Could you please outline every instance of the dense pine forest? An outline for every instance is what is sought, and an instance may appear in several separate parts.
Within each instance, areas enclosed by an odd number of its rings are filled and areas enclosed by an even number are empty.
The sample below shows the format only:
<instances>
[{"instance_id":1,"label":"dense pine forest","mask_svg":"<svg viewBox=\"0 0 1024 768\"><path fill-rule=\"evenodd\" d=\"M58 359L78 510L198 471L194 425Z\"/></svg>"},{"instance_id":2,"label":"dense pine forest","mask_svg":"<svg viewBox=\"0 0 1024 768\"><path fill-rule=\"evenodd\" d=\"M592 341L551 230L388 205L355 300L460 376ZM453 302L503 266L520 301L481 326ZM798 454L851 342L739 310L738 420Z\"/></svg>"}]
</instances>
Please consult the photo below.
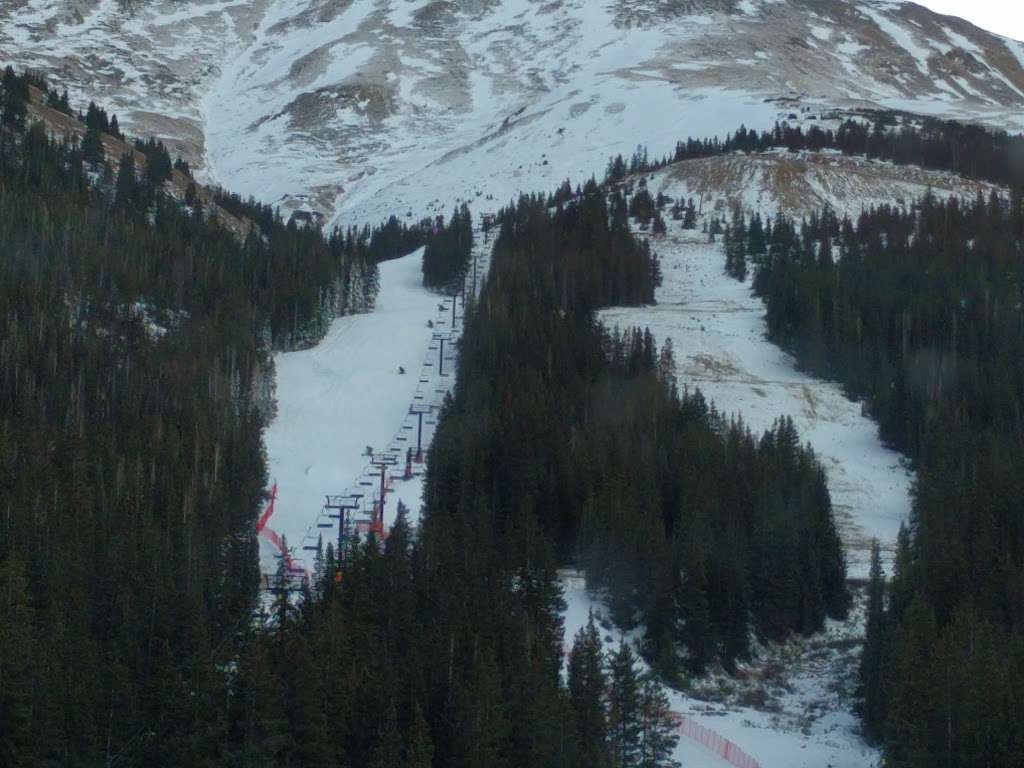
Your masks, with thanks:
<instances>
[{"instance_id":1,"label":"dense pine forest","mask_svg":"<svg viewBox=\"0 0 1024 768\"><path fill-rule=\"evenodd\" d=\"M599 307L653 303L662 268L649 242L632 232L631 219L659 234L665 200L596 181L518 200L495 217L492 265L480 295L468 302L457 384L441 413L427 471L421 525L412 526L404 510L384 542L373 536L321 551L312 577L296 594L282 564L272 596L259 594L254 522L267 486L261 434L273 412L273 352L315 345L336 316L373 307L378 262L423 248L424 285L451 292L463 279L474 242L470 209L462 204L450 218L329 231L286 223L274 208L218 189L173 193L174 174L192 175L158 140L134 139L120 157L106 157L102 135L125 140L115 118L93 103L83 115L40 77L6 71L0 96L0 748L0 764L15 766L216 766L673 768L674 730L661 682L678 685L716 664L732 672L757 642L815 633L850 609L844 564L823 468L785 416L759 436L676 383L673 348L642 329L607 329L594 319ZM729 271L766 299L769 334L811 372L841 381L878 421L883 438L912 457L919 473L912 514L888 581L875 554L861 676L865 730L898 767L1021 765L1023 724L1016 703L1024 697L1024 522L1020 516L1024 374L1024 210L1017 186L1010 195L965 203L927 197L910 209L882 208L847 222L826 211L804 223L737 216L724 232ZM935 121L914 129L877 114L874 128L850 121L836 133L787 129L679 145L675 159L732 151L823 148L952 170L1003 183L1020 181L1019 139ZM594 620L574 638L563 638L560 566L580 567L619 630L637 630L646 671L628 643L608 654ZM54 138L29 117L30 88L86 127L81 140ZM608 182L659 166L642 152L609 165ZM672 214L693 229L697 213L680 201Z\"/></svg>"},{"instance_id":2,"label":"dense pine forest","mask_svg":"<svg viewBox=\"0 0 1024 768\"><path fill-rule=\"evenodd\" d=\"M782 217L770 223L738 216L726 232L727 270L740 278L748 260L754 269L753 288L766 300L769 337L793 352L802 368L841 382L878 422L883 439L912 457L918 473L909 528L901 534L894 572L886 586L877 562L869 592L868 639L862 667L865 727L870 737L884 745L891 766L1022 765L1024 725L1017 704L1024 693L1024 518L1022 514L1024 450L1024 214L1020 186L1007 196L943 201L929 195L908 209L885 207L863 213L857 221L841 220L827 210L798 226ZM1020 141L987 136L962 150L957 162L994 181L1006 179ZM926 142L925 153L941 148Z\"/></svg>"},{"instance_id":3,"label":"dense pine forest","mask_svg":"<svg viewBox=\"0 0 1024 768\"><path fill-rule=\"evenodd\" d=\"M555 568L576 560L609 598L622 625L647 624L644 653L669 680L719 659L728 665L746 654L751 629L766 638L813 630L846 610L843 562L821 469L785 419L760 439L721 419L698 395L675 390L671 350L640 331L610 334L595 323L591 310L608 304L650 302L660 275L656 255L630 234L625 199L593 184L566 199L526 198L502 214L490 282L470 312L456 397L445 407L429 471L423 525L413 532L402 517L383 546L373 538L351 546L341 578L330 546L298 599L281 589L266 621L258 620L254 518L266 483L260 436L272 403L271 350L313 343L334 315L372 303L375 261L422 245L464 254L469 210L459 210L451 222L398 223L328 235L287 224L265 206L216 190L212 198L226 211L255 224L246 237L222 227L196 192L179 201L164 191L171 168L188 173L157 141L137 142L140 155L87 159L80 144L51 139L12 96L25 80L9 75L0 156L0 238L4 251L0 448L4 512L0 556L4 619L0 633L0 751L10 765L75 765L670 766L674 738L664 693L639 667L628 646L609 658L593 624L577 638L563 679L562 603ZM95 107L90 130L110 131ZM447 281L465 268L451 257Z\"/></svg>"},{"instance_id":4,"label":"dense pine forest","mask_svg":"<svg viewBox=\"0 0 1024 768\"><path fill-rule=\"evenodd\" d=\"M266 487L261 431L273 402L271 349L314 340L332 316L372 300L376 268L315 233L271 222L242 240L200 206L182 206L164 190L165 176L137 166L131 153L117 163L86 160L81 145L51 138L25 115L28 85L46 85L8 71L4 78L0 159L0 613L0 765L186 765L193 744L216 744L223 731L223 704L253 616L258 582L254 520ZM147 152L167 154L161 145L147 144Z\"/></svg>"},{"instance_id":5,"label":"dense pine forest","mask_svg":"<svg viewBox=\"0 0 1024 768\"><path fill-rule=\"evenodd\" d=\"M826 617L846 610L843 564L820 468L786 421L757 441L738 425L726 426L697 395L679 395L670 379L671 352L640 331L609 335L595 323L590 307L602 306L618 274L637 275L628 301L644 301L656 272L651 250L621 230L625 222L595 185L582 200L551 209L545 197L525 198L500 216L492 266L484 292L470 310L456 393L442 414L428 469L422 526L413 533L403 515L382 547L373 539L348 546L340 580L335 578L338 556L329 545L318 560L316 576L297 606L281 596L269 630L252 638L251 663L238 682L240 753L284 764L399 766L607 766L669 768L675 737L663 692L640 668L628 644L609 657L593 623L575 639L568 660L563 658L562 601L556 568L574 560L588 567L593 585L606 590L623 625L652 622L644 650L665 678L745 654L751 628L770 638L791 630L813 632ZM767 500L729 519L718 540L703 542L712 519L736 500L723 498L727 484L730 493ZM620 590L598 564L601 554L627 586ZM744 577L748 565L769 579L757 588ZM672 565L686 559L687 582L673 581ZM692 597L699 610L681 617L675 605ZM743 483L726 482L730 470L744 475ZM688 650L685 660L674 656L675 642Z\"/></svg>"},{"instance_id":6,"label":"dense pine forest","mask_svg":"<svg viewBox=\"0 0 1024 768\"><path fill-rule=\"evenodd\" d=\"M458 292L461 286L470 261L473 244L473 234L472 217L467 204L463 203L454 213L446 227L443 217L438 217L425 240L426 244L423 256L423 271L424 283L427 287Z\"/></svg>"},{"instance_id":7,"label":"dense pine forest","mask_svg":"<svg viewBox=\"0 0 1024 768\"><path fill-rule=\"evenodd\" d=\"M581 200L551 210L544 198L525 198L502 214L488 287L464 341L456 400L436 439L432 457L431 509L440 504L486 509L495 521L486 525L501 542L515 519L530 510L563 560L577 558L592 586L606 591L618 624L646 626L646 655L667 678L720 659L728 666L746 654L750 628L766 638L819 630L826 615L841 616L847 608L843 562L822 470L787 420L756 440L741 424L726 424L695 394L675 390L671 344L658 351L649 332L609 333L595 323L589 307L646 301L656 273L647 248L628 236L612 237L609 227L626 226L625 204L589 185ZM611 282L629 266L645 278L632 296L617 296Z\"/></svg>"}]
</instances>

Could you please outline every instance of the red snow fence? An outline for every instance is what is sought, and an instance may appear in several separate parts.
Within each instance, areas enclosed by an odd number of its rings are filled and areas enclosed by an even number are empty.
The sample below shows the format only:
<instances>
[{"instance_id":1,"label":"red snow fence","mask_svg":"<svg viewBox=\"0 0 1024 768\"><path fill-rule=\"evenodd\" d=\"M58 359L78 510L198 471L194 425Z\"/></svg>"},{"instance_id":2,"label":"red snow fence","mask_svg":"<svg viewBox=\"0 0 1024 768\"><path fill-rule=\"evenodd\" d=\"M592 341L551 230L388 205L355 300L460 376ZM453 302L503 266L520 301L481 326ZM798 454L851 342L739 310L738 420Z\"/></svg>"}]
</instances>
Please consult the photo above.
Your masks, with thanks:
<instances>
[{"instance_id":1,"label":"red snow fence","mask_svg":"<svg viewBox=\"0 0 1024 768\"><path fill-rule=\"evenodd\" d=\"M758 761L744 751L737 745L714 731L680 714L672 713L672 717L677 726L677 731L680 735L700 744L726 761L737 768L760 768Z\"/></svg>"},{"instance_id":2,"label":"red snow fence","mask_svg":"<svg viewBox=\"0 0 1024 768\"><path fill-rule=\"evenodd\" d=\"M279 534L267 525L270 518L273 514L277 495L277 484L275 483L272 488L269 503L257 522L256 528L257 534L268 540L283 558L289 574L294 578L304 578L306 574L305 569L294 561L290 553L285 547L285 543Z\"/></svg>"},{"instance_id":3,"label":"red snow fence","mask_svg":"<svg viewBox=\"0 0 1024 768\"><path fill-rule=\"evenodd\" d=\"M761 768L760 763L734 743L716 732L679 713L669 711L669 716L675 724L679 736L696 742L737 768ZM563 643L564 658L568 659L571 649L568 643Z\"/></svg>"},{"instance_id":4,"label":"red snow fence","mask_svg":"<svg viewBox=\"0 0 1024 768\"><path fill-rule=\"evenodd\" d=\"M275 482L272 488L269 502L265 510L258 519L256 529L258 533L262 532L266 525L269 519L273 515L277 492L277 485Z\"/></svg>"}]
</instances>

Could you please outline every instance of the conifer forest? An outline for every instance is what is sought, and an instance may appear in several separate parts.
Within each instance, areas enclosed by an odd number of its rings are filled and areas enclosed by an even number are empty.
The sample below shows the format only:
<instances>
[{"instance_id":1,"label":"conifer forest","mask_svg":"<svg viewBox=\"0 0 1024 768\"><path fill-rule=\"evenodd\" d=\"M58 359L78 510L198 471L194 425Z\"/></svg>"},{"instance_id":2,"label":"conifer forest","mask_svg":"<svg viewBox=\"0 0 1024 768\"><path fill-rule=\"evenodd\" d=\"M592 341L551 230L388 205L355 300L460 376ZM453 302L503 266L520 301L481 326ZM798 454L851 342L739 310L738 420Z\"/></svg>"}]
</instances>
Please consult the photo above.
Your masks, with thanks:
<instances>
[{"instance_id":1,"label":"conifer forest","mask_svg":"<svg viewBox=\"0 0 1024 768\"><path fill-rule=\"evenodd\" d=\"M712 136L699 115L647 146L629 101L598 119L628 127L633 153L595 139L602 163L576 178L529 176L559 159L524 147L505 198L480 183L429 186L418 206L413 171L388 187L371 166L329 194L319 175L302 195L240 194L183 141L142 132L120 98L104 104L54 73L6 66L0 80L0 768L776 768L787 767L1024 768L1024 135L987 124L853 102L834 110L779 98L781 119ZM351 523L317 464L301 467L337 524L279 502L270 427L305 417L301 400L328 396L331 411L355 410L345 393L375 385L387 397L413 398L398 460L367 444L369 522ZM871 444L908 486L906 511L887 539L863 522L812 414L724 407L712 394L739 381L756 404L769 386L831 387L870 424ZM265 132L283 114L296 134L324 114L348 111L381 126L401 93L348 84L314 89L251 129ZM555 103L488 121L487 141L447 152L427 172L466 160L527 126L538 143ZM786 362L781 381L766 381L712 355L717 327L743 351L758 343ZM404 332L425 340L425 360L348 359L345 344L385 347ZM809 157L883 191L809 180L804 200L790 176ZM315 546L280 536L270 557L264 527L289 513L320 527ZM438 35L469 4L437 3L408 10L421 34ZM653 15L693 15L688 4L622 2L623 29L643 29ZM360 324L373 316L402 317L410 295L436 314L404 327ZM661 326L611 324L607 313L627 309L666 319ZM755 312L759 326L746 337L718 316ZM693 3L709 14L741 14L743 3ZM564 124L550 132L566 153L578 139ZM282 397L306 364L308 389ZM357 218L339 203L348 193L363 206ZM121 3L127 24L147 3ZM832 665L811 684L798 674ZM254 40L281 30L253 24ZM972 68L948 52L942 66ZM591 107L565 101L575 119Z\"/></svg>"}]
</instances>

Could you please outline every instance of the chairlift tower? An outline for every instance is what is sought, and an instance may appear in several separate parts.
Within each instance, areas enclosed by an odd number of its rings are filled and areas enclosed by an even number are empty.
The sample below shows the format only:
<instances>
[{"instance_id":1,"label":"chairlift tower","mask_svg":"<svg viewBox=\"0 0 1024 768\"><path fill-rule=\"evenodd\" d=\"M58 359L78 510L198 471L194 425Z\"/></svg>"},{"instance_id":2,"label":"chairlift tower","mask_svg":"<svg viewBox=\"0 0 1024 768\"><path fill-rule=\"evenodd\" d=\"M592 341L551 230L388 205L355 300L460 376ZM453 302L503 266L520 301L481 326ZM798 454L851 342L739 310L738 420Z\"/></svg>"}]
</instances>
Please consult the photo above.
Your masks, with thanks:
<instances>
[{"instance_id":1,"label":"chairlift tower","mask_svg":"<svg viewBox=\"0 0 1024 768\"><path fill-rule=\"evenodd\" d=\"M422 463L423 459L422 441L424 416L430 414L433 410L433 406L415 404L410 406L409 414L417 417L417 429L416 450L413 459L416 463Z\"/></svg>"},{"instance_id":2,"label":"chairlift tower","mask_svg":"<svg viewBox=\"0 0 1024 768\"><path fill-rule=\"evenodd\" d=\"M453 341L451 332L435 332L432 337L433 340L439 342L439 376L443 377L449 375L444 373L444 346L446 341L451 342ZM453 298L453 306L454 304L454 296Z\"/></svg>"},{"instance_id":3,"label":"chairlift tower","mask_svg":"<svg viewBox=\"0 0 1024 768\"><path fill-rule=\"evenodd\" d=\"M392 454L385 453L375 454L370 466L380 469L380 487L378 503L371 524L371 529L382 537L384 528L384 513L387 490L387 478L388 468L398 466L398 457Z\"/></svg>"},{"instance_id":4,"label":"chairlift tower","mask_svg":"<svg viewBox=\"0 0 1024 768\"><path fill-rule=\"evenodd\" d=\"M461 295L462 298L463 318L464 320L465 302L465 288L464 285L461 289L457 289L451 296L452 308L452 316L450 328L454 331L458 319L456 315L458 300Z\"/></svg>"},{"instance_id":5,"label":"chairlift tower","mask_svg":"<svg viewBox=\"0 0 1024 768\"><path fill-rule=\"evenodd\" d=\"M343 558L347 530L349 526L350 514L361 508L364 494L360 493L340 495L327 495L324 508L328 513L328 518L338 519L338 530L336 560L340 568Z\"/></svg>"}]
</instances>

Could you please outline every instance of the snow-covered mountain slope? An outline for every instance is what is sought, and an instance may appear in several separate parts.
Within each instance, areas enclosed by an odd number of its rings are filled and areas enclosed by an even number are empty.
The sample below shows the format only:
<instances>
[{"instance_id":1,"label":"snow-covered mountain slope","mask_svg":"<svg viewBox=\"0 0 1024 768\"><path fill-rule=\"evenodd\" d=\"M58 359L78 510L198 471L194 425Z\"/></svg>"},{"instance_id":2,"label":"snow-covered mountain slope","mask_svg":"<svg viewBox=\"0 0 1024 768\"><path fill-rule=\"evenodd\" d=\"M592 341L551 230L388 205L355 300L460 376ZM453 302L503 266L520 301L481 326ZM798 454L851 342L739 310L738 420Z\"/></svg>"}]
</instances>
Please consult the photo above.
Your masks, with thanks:
<instances>
[{"instance_id":1,"label":"snow-covered mountain slope","mask_svg":"<svg viewBox=\"0 0 1024 768\"><path fill-rule=\"evenodd\" d=\"M269 525L295 549L299 564L312 569L312 556L304 547L315 546L321 534L325 544L336 540L337 524L322 512L326 494L364 494L364 508L370 510L379 475L365 451L368 445L380 455L389 451L401 461L391 477L402 475L406 450L415 447L417 419L409 415L410 405L434 407L423 424L423 447L429 445L438 408L454 379L454 351L446 351L447 373L438 366L439 344L431 341L433 333L448 330L451 318L450 303L422 286L421 250L381 265L381 289L373 312L336 318L323 341L314 348L275 355L278 411L265 436L270 474L279 494ZM385 524L393 524L400 500L418 517L422 482L417 476L409 481L395 480L394 492L388 496ZM264 547L261 560L264 571L273 573L275 550Z\"/></svg>"},{"instance_id":2,"label":"snow-covered mountain slope","mask_svg":"<svg viewBox=\"0 0 1024 768\"><path fill-rule=\"evenodd\" d=\"M294 548L298 565L312 570L314 556L310 550L322 535L324 544L336 540L337 523L324 508L325 495L362 494L362 512L369 512L379 487L379 475L365 449L371 446L377 458L389 455L398 460L394 470L388 472L389 486L382 517L386 530L396 521L399 502L409 510L411 523L420 520L424 463L413 463L411 477L404 477L407 453L421 447L425 456L433 437L441 404L454 385L457 369L457 344L463 329L463 306L460 300L453 314L452 299L422 286L422 249L380 265L380 290L372 312L334 319L323 342L311 349L275 354L277 414L264 434L270 475L278 493L270 527ZM480 231L475 233L474 259L481 276L489 269L491 240ZM277 551L264 541L260 559L264 572L273 573ZM471 296L473 279L467 274L466 294Z\"/></svg>"},{"instance_id":3,"label":"snow-covered mountain slope","mask_svg":"<svg viewBox=\"0 0 1024 768\"><path fill-rule=\"evenodd\" d=\"M135 132L161 135L194 162L205 160L207 177L266 200L371 219L396 211L418 214L450 206L456 197L477 201L477 209L494 208L519 190L535 190L600 171L609 154L632 151L641 141L660 154L680 138L725 133L741 124L764 128L791 110L793 101L834 107L883 106L976 119L1016 129L1024 128L1024 46L912 4L885 0L315 0L62 0L13 0L0 6L0 60L51 72L70 86L73 99L102 98Z\"/></svg>"}]
</instances>

